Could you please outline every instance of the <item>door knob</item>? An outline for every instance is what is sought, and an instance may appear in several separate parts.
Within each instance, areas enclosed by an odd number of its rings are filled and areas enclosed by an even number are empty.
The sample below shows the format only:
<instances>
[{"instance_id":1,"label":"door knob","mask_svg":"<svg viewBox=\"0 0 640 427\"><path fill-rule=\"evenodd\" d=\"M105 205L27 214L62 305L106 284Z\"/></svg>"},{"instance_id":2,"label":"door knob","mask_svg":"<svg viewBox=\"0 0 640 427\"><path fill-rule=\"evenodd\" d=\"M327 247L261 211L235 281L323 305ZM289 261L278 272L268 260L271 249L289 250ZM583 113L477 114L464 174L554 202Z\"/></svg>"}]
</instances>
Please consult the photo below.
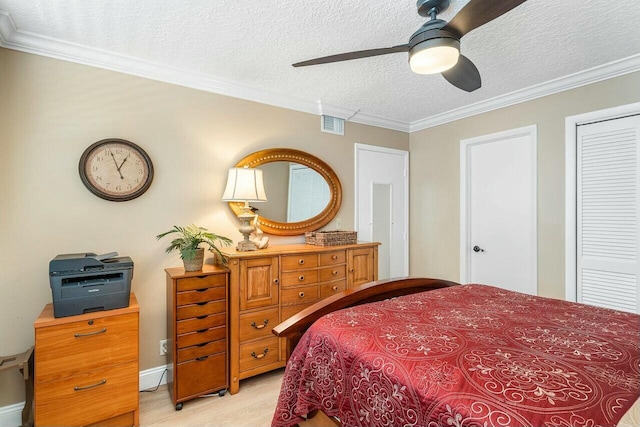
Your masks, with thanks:
<instances>
[{"instance_id":1,"label":"door knob","mask_svg":"<svg viewBox=\"0 0 640 427\"><path fill-rule=\"evenodd\" d=\"M476 246L473 247L473 251L476 252L484 252L484 249L483 249L476 245Z\"/></svg>"}]
</instances>

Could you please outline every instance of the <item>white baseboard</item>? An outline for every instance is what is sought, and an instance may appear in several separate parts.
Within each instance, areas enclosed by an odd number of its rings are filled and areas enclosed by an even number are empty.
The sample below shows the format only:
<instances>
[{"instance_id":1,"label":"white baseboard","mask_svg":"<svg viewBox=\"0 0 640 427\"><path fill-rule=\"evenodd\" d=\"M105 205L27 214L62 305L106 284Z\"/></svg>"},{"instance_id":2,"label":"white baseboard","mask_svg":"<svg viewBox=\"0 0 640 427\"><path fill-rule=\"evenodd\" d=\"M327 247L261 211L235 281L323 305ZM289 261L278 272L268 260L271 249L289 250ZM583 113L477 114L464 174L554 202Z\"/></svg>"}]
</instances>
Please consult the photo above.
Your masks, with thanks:
<instances>
[{"instance_id":1,"label":"white baseboard","mask_svg":"<svg viewBox=\"0 0 640 427\"><path fill-rule=\"evenodd\" d=\"M167 365L163 365L154 368L148 369L139 373L139 390L153 389L159 385L167 384L168 370L166 374ZM21 402L9 405L0 408L0 426L7 427L19 427L22 423L22 411L26 402Z\"/></svg>"}]
</instances>

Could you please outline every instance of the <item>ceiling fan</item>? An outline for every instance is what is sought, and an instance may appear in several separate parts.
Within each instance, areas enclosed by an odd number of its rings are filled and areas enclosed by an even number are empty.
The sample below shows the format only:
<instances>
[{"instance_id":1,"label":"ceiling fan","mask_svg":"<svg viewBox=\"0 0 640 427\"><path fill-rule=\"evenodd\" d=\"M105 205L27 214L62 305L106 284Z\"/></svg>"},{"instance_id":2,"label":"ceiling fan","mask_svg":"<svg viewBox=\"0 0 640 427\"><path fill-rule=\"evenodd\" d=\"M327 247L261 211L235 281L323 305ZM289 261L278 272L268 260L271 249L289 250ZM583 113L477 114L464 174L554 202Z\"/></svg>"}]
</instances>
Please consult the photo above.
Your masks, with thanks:
<instances>
[{"instance_id":1,"label":"ceiling fan","mask_svg":"<svg viewBox=\"0 0 640 427\"><path fill-rule=\"evenodd\" d=\"M329 63L402 52L408 52L410 67L415 73L422 74L441 73L446 80L453 85L467 92L471 92L481 87L481 78L476 66L466 57L460 53L460 40L464 35L477 28L508 12L527 0L470 0L449 23L436 17L437 15L448 8L451 0L417 0L418 15L431 18L411 36L408 43L386 48L372 49L339 54L313 59L293 64L294 67L298 67Z\"/></svg>"}]
</instances>

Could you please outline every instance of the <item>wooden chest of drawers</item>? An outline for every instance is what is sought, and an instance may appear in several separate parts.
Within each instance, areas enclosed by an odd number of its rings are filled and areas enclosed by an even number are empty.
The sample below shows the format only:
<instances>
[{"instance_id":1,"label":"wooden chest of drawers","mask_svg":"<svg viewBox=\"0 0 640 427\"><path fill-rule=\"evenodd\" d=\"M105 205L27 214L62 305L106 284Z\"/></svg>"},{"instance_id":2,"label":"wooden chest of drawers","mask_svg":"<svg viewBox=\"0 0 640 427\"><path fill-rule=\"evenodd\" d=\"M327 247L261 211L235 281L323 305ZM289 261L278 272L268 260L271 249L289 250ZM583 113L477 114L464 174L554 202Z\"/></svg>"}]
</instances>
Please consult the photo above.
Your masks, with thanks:
<instances>
[{"instance_id":1,"label":"wooden chest of drawers","mask_svg":"<svg viewBox=\"0 0 640 427\"><path fill-rule=\"evenodd\" d=\"M205 265L202 271L192 272L185 272L183 268L165 268L167 279L167 308L168 364L171 372L168 377L169 391L176 410L182 409L183 402L204 394L216 392L223 396L228 386L228 322L227 318L228 290L228 269L220 266Z\"/></svg>"},{"instance_id":2,"label":"wooden chest of drawers","mask_svg":"<svg viewBox=\"0 0 640 427\"><path fill-rule=\"evenodd\" d=\"M324 247L301 244L272 246L267 249L248 252L238 252L228 249L223 251L229 262L230 275L230 369L231 381L229 389L232 395L239 390L239 380L285 366L285 343L270 332L274 326L319 300L351 287L377 279L377 243L362 243L351 245Z\"/></svg>"},{"instance_id":3,"label":"wooden chest of drawers","mask_svg":"<svg viewBox=\"0 0 640 427\"><path fill-rule=\"evenodd\" d=\"M139 425L139 308L135 295L131 294L129 307L60 318L54 318L52 305L48 304L34 323L35 335L35 425L40 426L86 426L95 424L118 426Z\"/></svg>"}]
</instances>

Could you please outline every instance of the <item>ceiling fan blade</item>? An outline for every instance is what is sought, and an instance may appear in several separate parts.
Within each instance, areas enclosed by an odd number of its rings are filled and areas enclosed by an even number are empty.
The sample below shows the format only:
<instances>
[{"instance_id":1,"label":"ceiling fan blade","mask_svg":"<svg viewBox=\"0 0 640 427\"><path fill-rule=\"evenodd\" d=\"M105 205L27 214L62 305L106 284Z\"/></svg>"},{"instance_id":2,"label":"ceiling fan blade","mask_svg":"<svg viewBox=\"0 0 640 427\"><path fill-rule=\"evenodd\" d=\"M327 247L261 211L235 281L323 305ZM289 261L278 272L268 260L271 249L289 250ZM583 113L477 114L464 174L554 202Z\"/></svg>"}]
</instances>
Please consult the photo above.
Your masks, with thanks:
<instances>
[{"instance_id":1,"label":"ceiling fan blade","mask_svg":"<svg viewBox=\"0 0 640 427\"><path fill-rule=\"evenodd\" d=\"M455 31L461 37L478 27L479 27L508 12L526 1L527 0L470 0L449 23L444 26L443 30Z\"/></svg>"},{"instance_id":2,"label":"ceiling fan blade","mask_svg":"<svg viewBox=\"0 0 640 427\"><path fill-rule=\"evenodd\" d=\"M333 55L309 60L293 64L293 67L297 67L322 64L356 59L368 57L377 56L400 52L408 52L410 48L410 45L406 44L386 48L372 49L352 52Z\"/></svg>"},{"instance_id":3,"label":"ceiling fan blade","mask_svg":"<svg viewBox=\"0 0 640 427\"><path fill-rule=\"evenodd\" d=\"M471 92L481 87L481 78L478 70L474 64L468 58L463 55L460 55L458 62L454 67L442 73L443 76L448 82L457 87L468 92Z\"/></svg>"}]
</instances>

